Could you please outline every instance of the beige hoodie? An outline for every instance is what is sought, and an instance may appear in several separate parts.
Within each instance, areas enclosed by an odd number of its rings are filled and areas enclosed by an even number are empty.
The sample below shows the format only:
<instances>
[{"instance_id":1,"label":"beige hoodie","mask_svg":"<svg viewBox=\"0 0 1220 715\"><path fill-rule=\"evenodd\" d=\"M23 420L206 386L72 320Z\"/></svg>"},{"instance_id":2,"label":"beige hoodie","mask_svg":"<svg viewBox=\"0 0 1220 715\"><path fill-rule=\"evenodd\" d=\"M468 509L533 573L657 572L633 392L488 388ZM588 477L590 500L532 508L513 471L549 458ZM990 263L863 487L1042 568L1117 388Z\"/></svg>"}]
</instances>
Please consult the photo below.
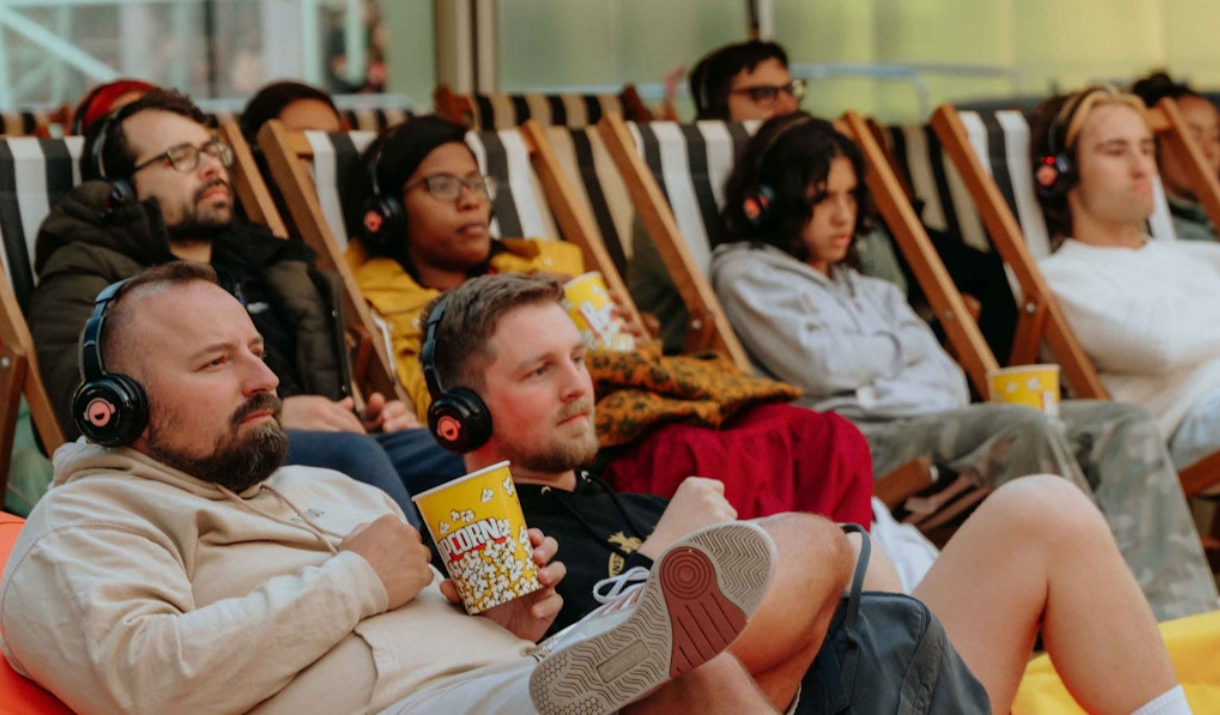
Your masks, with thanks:
<instances>
[{"instance_id":1,"label":"beige hoodie","mask_svg":"<svg viewBox=\"0 0 1220 715\"><path fill-rule=\"evenodd\" d=\"M409 604L388 613L385 589L369 564L355 553L336 551L342 537L359 524L399 510L385 494L334 472L301 467L282 468L264 483L237 495L169 468L131 449L103 449L82 440L56 451L54 486L33 511L12 552L0 588L0 648L16 670L39 682L80 713L225 713L252 710L285 711L307 701L311 712L361 712L380 709L448 675L520 656L532 645L487 620L464 615L445 600L435 582Z\"/></svg>"}]
</instances>

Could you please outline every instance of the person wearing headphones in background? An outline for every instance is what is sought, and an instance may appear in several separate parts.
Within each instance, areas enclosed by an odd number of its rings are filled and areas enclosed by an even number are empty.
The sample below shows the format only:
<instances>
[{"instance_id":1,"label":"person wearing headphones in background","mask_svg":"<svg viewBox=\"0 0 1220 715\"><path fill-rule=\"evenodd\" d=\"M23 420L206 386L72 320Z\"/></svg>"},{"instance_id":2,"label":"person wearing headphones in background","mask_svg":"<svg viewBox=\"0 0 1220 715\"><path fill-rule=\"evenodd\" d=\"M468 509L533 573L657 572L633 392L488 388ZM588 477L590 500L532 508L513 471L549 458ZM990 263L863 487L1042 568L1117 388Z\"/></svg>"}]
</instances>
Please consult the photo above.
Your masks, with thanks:
<instances>
[{"instance_id":1,"label":"person wearing headphones in background","mask_svg":"<svg viewBox=\"0 0 1220 715\"><path fill-rule=\"evenodd\" d=\"M878 473L922 455L981 486L993 488L1026 474L1057 474L1096 498L1132 571L1160 620L1216 610L1217 592L1169 454L1151 416L1142 408L1115 402L1064 400L1058 420L1030 407L1007 404L970 404L965 376L893 284L861 275L853 266L853 241L871 212L863 157L856 145L827 122L800 112L771 119L756 133L726 186L725 224L732 240L713 252L712 283L745 347L767 375L803 388L802 405L837 413L853 421L868 438Z\"/></svg>"},{"instance_id":2,"label":"person wearing headphones in background","mask_svg":"<svg viewBox=\"0 0 1220 715\"><path fill-rule=\"evenodd\" d=\"M1220 246L1208 241L1160 241L1149 238L1146 223L1153 212L1153 183L1157 177L1154 139L1145 119L1142 100L1107 86L1095 86L1049 100L1038 108L1030 137L1036 190L1050 229L1054 253L1040 261L1041 270L1082 348L1096 365L1101 381L1113 399L1143 406L1154 414L1179 470L1220 449Z\"/></svg>"},{"instance_id":3,"label":"person wearing headphones in background","mask_svg":"<svg viewBox=\"0 0 1220 715\"><path fill-rule=\"evenodd\" d=\"M283 240L234 216L229 170L233 151L206 128L204 116L190 100L175 92L155 90L90 126L82 156L83 181L56 205L40 229L35 248L35 266L39 279L29 313L40 365L55 409L68 439L76 438L71 397L78 382L76 343L100 288L147 267L180 259L209 263L219 272L222 285L240 299L267 342L266 360L280 379L291 463L331 467L388 491L406 512L413 513L402 480L418 473L453 477L462 473L461 461L444 452L416 422L410 407L377 394L367 396L363 412L354 411L336 278L314 269L314 253L299 241Z\"/></svg>"},{"instance_id":4,"label":"person wearing headphones in background","mask_svg":"<svg viewBox=\"0 0 1220 715\"><path fill-rule=\"evenodd\" d=\"M590 368L604 387L599 404L600 471L621 489L670 496L687 476L712 473L725 482L728 499L743 516L759 516L784 511L811 511L843 521L871 524L872 474L863 437L847 421L833 415L817 414L785 403L796 394L789 386L743 374L723 358L663 357L655 345L645 343L625 352L598 350L590 352ZM465 138L466 128L426 115L385 131L365 152L360 176L347 183L365 183L364 201L350 202L348 261L365 298L391 326L398 375L424 420L433 397L418 362L424 329L418 320L426 304L438 295L482 274L513 272L573 277L584 273L580 249L563 241L492 237L490 232L494 179L484 176ZM407 485L413 492L430 485Z\"/></svg>"}]
</instances>

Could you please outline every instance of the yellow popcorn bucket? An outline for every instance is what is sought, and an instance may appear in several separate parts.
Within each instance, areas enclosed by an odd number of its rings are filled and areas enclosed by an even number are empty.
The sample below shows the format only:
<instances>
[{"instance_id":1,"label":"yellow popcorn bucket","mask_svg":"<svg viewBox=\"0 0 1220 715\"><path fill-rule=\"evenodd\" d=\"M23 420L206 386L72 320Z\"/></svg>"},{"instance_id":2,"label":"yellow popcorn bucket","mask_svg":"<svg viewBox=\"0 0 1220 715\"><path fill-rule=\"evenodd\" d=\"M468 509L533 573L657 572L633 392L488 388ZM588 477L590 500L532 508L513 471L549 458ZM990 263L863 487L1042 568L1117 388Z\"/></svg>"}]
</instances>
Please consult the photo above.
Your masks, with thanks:
<instances>
[{"instance_id":1,"label":"yellow popcorn bucket","mask_svg":"<svg viewBox=\"0 0 1220 715\"><path fill-rule=\"evenodd\" d=\"M586 273L567 282L564 286L565 297L564 306L580 331L588 348L616 351L632 351L636 348L634 337L625 331L623 323L613 314L615 306L601 272L594 271Z\"/></svg>"},{"instance_id":2,"label":"yellow popcorn bucket","mask_svg":"<svg viewBox=\"0 0 1220 715\"><path fill-rule=\"evenodd\" d=\"M1060 396L1059 381L1060 368L1056 365L1039 364L1004 368L988 373L991 401L1031 406L1053 417L1058 417Z\"/></svg>"},{"instance_id":3,"label":"yellow popcorn bucket","mask_svg":"<svg viewBox=\"0 0 1220 715\"><path fill-rule=\"evenodd\" d=\"M475 614L525 595L541 588L524 517L515 489L508 462L505 461L477 471L413 497L429 530L468 613Z\"/></svg>"}]
</instances>

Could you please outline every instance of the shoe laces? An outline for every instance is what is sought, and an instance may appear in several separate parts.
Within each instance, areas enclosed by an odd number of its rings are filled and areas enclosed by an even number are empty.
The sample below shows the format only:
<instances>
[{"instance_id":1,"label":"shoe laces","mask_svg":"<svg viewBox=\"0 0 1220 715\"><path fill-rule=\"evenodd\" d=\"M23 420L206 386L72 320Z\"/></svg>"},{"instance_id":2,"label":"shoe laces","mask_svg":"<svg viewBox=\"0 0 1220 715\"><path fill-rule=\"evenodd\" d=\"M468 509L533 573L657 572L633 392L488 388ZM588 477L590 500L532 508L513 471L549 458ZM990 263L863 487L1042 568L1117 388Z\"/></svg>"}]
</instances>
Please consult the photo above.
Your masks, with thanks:
<instances>
[{"instance_id":1,"label":"shoe laces","mask_svg":"<svg viewBox=\"0 0 1220 715\"><path fill-rule=\"evenodd\" d=\"M643 586L650 574L649 569L641 566L637 566L615 576L600 580L594 586L592 590L593 597L603 605L592 613L600 615L613 612L634 605L640 594Z\"/></svg>"}]
</instances>

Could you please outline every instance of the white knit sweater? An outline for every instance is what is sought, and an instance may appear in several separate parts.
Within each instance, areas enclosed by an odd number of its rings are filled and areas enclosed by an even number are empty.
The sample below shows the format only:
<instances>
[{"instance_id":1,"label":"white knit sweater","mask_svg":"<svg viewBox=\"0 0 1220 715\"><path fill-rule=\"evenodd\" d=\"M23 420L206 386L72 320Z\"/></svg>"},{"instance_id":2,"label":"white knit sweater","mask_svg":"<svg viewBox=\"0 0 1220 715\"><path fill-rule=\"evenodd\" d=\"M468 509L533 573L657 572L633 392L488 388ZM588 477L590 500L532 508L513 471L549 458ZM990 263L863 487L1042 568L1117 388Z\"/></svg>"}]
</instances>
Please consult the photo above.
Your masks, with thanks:
<instances>
[{"instance_id":1,"label":"white knit sweater","mask_svg":"<svg viewBox=\"0 0 1220 715\"><path fill-rule=\"evenodd\" d=\"M1100 247L1069 239L1056 253L1041 262L1041 268L1076 337L1095 364L1112 399L1144 406L1156 415L1163 436L1170 437L1195 402L1220 389L1220 246L1214 243L1149 241L1140 249Z\"/></svg>"}]
</instances>

